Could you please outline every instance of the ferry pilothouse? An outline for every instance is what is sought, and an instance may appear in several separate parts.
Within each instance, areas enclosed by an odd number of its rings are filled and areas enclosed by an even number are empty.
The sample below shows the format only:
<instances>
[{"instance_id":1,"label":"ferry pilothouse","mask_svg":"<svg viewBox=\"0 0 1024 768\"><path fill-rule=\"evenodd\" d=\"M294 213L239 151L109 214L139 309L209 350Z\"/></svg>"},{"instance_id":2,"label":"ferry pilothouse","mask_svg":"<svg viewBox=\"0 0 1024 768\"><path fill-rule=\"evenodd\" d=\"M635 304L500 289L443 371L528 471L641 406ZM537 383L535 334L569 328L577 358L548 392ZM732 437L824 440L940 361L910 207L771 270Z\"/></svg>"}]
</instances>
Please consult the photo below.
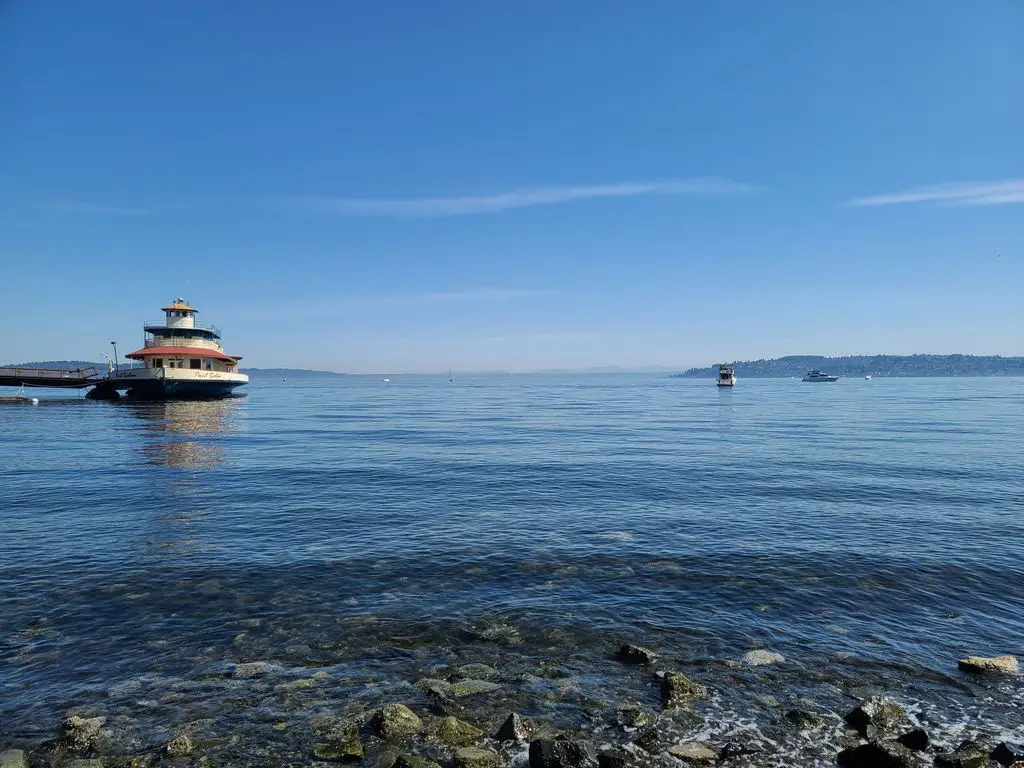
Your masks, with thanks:
<instances>
[{"instance_id":1,"label":"ferry pilothouse","mask_svg":"<svg viewBox=\"0 0 1024 768\"><path fill-rule=\"evenodd\" d=\"M249 376L239 371L238 364L242 357L226 354L220 342L220 332L215 326L196 323L197 310L179 297L176 301L161 309L165 314L165 321L144 324L145 339L143 348L127 354L127 358L143 364L132 367L121 367L115 364L105 380L89 394L97 399L118 399L119 391L126 391L128 397L135 399L203 399L229 396L234 389L248 383Z\"/></svg>"}]
</instances>

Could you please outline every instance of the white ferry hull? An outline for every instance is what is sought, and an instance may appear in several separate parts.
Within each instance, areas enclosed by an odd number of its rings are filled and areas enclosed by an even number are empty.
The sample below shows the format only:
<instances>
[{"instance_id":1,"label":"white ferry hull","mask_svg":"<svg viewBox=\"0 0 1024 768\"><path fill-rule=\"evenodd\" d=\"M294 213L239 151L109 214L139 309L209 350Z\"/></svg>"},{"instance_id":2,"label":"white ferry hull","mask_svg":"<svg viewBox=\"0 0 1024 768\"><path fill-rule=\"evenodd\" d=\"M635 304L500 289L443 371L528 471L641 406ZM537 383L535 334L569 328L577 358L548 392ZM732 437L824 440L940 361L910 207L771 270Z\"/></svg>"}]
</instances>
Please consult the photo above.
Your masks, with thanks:
<instances>
[{"instance_id":1,"label":"white ferry hull","mask_svg":"<svg viewBox=\"0 0 1024 768\"><path fill-rule=\"evenodd\" d=\"M249 378L246 374L204 370L161 368L135 368L113 372L90 394L96 399L118 399L112 394L124 392L128 399L162 400L194 400L223 398L233 395L236 389L248 383Z\"/></svg>"}]
</instances>

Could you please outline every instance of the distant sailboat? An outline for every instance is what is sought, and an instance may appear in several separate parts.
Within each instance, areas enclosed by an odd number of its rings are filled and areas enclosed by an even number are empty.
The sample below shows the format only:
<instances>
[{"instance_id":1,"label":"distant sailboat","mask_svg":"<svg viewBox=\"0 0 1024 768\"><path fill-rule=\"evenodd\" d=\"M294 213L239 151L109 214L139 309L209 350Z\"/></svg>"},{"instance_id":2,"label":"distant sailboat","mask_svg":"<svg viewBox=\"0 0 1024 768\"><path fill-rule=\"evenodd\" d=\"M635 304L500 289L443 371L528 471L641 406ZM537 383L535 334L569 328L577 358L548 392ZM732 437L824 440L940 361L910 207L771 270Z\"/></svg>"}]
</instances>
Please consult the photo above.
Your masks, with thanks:
<instances>
[{"instance_id":1,"label":"distant sailboat","mask_svg":"<svg viewBox=\"0 0 1024 768\"><path fill-rule=\"evenodd\" d=\"M449 376L448 380L449 382L453 382L454 380L452 376L452 372L450 368L449 371L448 377Z\"/></svg>"}]
</instances>

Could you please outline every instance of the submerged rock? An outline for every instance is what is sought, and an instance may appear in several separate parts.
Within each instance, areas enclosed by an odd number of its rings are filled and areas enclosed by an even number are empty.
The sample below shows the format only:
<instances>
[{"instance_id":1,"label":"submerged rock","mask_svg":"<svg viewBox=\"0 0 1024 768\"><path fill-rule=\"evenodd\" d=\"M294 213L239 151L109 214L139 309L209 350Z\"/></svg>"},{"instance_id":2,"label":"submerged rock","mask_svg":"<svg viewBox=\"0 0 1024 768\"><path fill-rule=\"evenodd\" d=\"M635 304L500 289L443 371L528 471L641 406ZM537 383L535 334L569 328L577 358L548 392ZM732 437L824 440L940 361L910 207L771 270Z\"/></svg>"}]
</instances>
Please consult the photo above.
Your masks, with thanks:
<instances>
[{"instance_id":1,"label":"submerged rock","mask_svg":"<svg viewBox=\"0 0 1024 768\"><path fill-rule=\"evenodd\" d=\"M314 744L314 754L318 759L349 761L357 762L362 760L364 753L364 748L359 738L357 728L353 725L344 730L332 732L330 741Z\"/></svg>"},{"instance_id":2,"label":"submerged rock","mask_svg":"<svg viewBox=\"0 0 1024 768\"><path fill-rule=\"evenodd\" d=\"M84 718L72 715L62 722L59 744L61 748L75 752L84 752L92 746L107 718L102 717Z\"/></svg>"},{"instance_id":3,"label":"submerged rock","mask_svg":"<svg viewBox=\"0 0 1024 768\"><path fill-rule=\"evenodd\" d=\"M691 680L681 673L668 672L663 678L661 689L663 705L668 709L685 705L706 697L708 693L705 687Z\"/></svg>"},{"instance_id":4,"label":"submerged rock","mask_svg":"<svg viewBox=\"0 0 1024 768\"><path fill-rule=\"evenodd\" d=\"M881 738L908 724L909 720L904 710L897 704L891 700L880 697L874 697L864 701L844 716L845 721L863 736L872 740Z\"/></svg>"},{"instance_id":5,"label":"submerged rock","mask_svg":"<svg viewBox=\"0 0 1024 768\"><path fill-rule=\"evenodd\" d=\"M499 729L494 737L497 742L525 742L529 737L529 730L520 716L516 713L511 713Z\"/></svg>"},{"instance_id":6,"label":"submerged rock","mask_svg":"<svg viewBox=\"0 0 1024 768\"><path fill-rule=\"evenodd\" d=\"M672 746L667 750L670 755L696 765L710 764L716 762L718 758L718 753L706 742L690 742Z\"/></svg>"},{"instance_id":7,"label":"submerged rock","mask_svg":"<svg viewBox=\"0 0 1024 768\"><path fill-rule=\"evenodd\" d=\"M748 666L759 666L775 664L784 662L785 658L780 654L763 649L753 650L745 654L742 658L742 663Z\"/></svg>"},{"instance_id":8,"label":"submerged rock","mask_svg":"<svg viewBox=\"0 0 1024 768\"><path fill-rule=\"evenodd\" d=\"M279 671L280 667L274 664L263 661L236 663L230 672L232 677L241 679L261 676L273 673Z\"/></svg>"},{"instance_id":9,"label":"submerged rock","mask_svg":"<svg viewBox=\"0 0 1024 768\"><path fill-rule=\"evenodd\" d=\"M1009 655L988 658L977 656L971 656L959 661L958 666L960 670L978 674L991 673L1016 675L1019 671L1019 662L1016 657Z\"/></svg>"},{"instance_id":10,"label":"submerged rock","mask_svg":"<svg viewBox=\"0 0 1024 768\"><path fill-rule=\"evenodd\" d=\"M456 768L498 768L501 764L501 759L498 754L492 751L470 746L458 749L455 753L454 760Z\"/></svg>"},{"instance_id":11,"label":"submerged rock","mask_svg":"<svg viewBox=\"0 0 1024 768\"><path fill-rule=\"evenodd\" d=\"M390 751L384 751L374 762L372 768L394 768L397 764L400 757L398 753Z\"/></svg>"},{"instance_id":12,"label":"submerged rock","mask_svg":"<svg viewBox=\"0 0 1024 768\"><path fill-rule=\"evenodd\" d=\"M423 727L422 722L418 716L407 707L401 704L394 703L385 705L375 714L373 722L376 733L384 739L403 739L421 731Z\"/></svg>"},{"instance_id":13,"label":"submerged rock","mask_svg":"<svg viewBox=\"0 0 1024 768\"><path fill-rule=\"evenodd\" d=\"M925 730L917 728L898 736L897 742L914 751L923 751L929 748L930 742L930 738Z\"/></svg>"},{"instance_id":14,"label":"submerged rock","mask_svg":"<svg viewBox=\"0 0 1024 768\"><path fill-rule=\"evenodd\" d=\"M989 752L975 741L963 741L954 751L937 755L935 759L935 765L939 768L987 768L989 760Z\"/></svg>"},{"instance_id":15,"label":"submerged rock","mask_svg":"<svg viewBox=\"0 0 1024 768\"><path fill-rule=\"evenodd\" d=\"M643 647L630 644L622 644L617 655L620 660L626 663L650 665L654 663L658 658L656 653Z\"/></svg>"},{"instance_id":16,"label":"submerged rock","mask_svg":"<svg viewBox=\"0 0 1024 768\"><path fill-rule=\"evenodd\" d=\"M616 720L620 728L626 731L629 731L649 726L653 724L657 721L658 715L653 711L645 707L634 705L626 705L618 709L616 713Z\"/></svg>"},{"instance_id":17,"label":"submerged rock","mask_svg":"<svg viewBox=\"0 0 1024 768\"><path fill-rule=\"evenodd\" d=\"M477 694L493 692L502 688L500 684L483 680L469 679L465 679L452 684L450 690L451 695L460 698Z\"/></svg>"},{"instance_id":18,"label":"submerged rock","mask_svg":"<svg viewBox=\"0 0 1024 768\"><path fill-rule=\"evenodd\" d=\"M914 765L914 760L910 751L905 747L894 742L872 742L843 750L838 756L837 761L840 768L909 768Z\"/></svg>"},{"instance_id":19,"label":"submerged rock","mask_svg":"<svg viewBox=\"0 0 1024 768\"><path fill-rule=\"evenodd\" d=\"M191 739L186 735L180 735L167 743L164 747L166 754L172 758L181 757L191 754L194 750L194 745Z\"/></svg>"},{"instance_id":20,"label":"submerged rock","mask_svg":"<svg viewBox=\"0 0 1024 768\"><path fill-rule=\"evenodd\" d=\"M29 768L29 764L24 750L11 749L0 753L0 768Z\"/></svg>"},{"instance_id":21,"label":"submerged rock","mask_svg":"<svg viewBox=\"0 0 1024 768\"><path fill-rule=\"evenodd\" d=\"M481 663L469 663L459 667L454 671L457 677L463 679L476 679L489 680L500 676L500 672L496 669L488 665Z\"/></svg>"},{"instance_id":22,"label":"submerged rock","mask_svg":"<svg viewBox=\"0 0 1024 768\"><path fill-rule=\"evenodd\" d=\"M1017 744L1006 742L1001 742L992 752L990 757L1001 765L1006 766L1024 765L1024 746ZM3 761L0 761L1 766Z\"/></svg>"},{"instance_id":23,"label":"submerged rock","mask_svg":"<svg viewBox=\"0 0 1024 768\"><path fill-rule=\"evenodd\" d=\"M442 719L435 732L436 739L442 743L452 747L460 747L469 746L476 742L482 734L481 730L466 722L452 716L448 716Z\"/></svg>"},{"instance_id":24,"label":"submerged rock","mask_svg":"<svg viewBox=\"0 0 1024 768\"><path fill-rule=\"evenodd\" d=\"M786 712L784 716L786 720L798 728L805 729L814 727L821 724L822 718L819 716L809 712L794 709Z\"/></svg>"}]
</instances>

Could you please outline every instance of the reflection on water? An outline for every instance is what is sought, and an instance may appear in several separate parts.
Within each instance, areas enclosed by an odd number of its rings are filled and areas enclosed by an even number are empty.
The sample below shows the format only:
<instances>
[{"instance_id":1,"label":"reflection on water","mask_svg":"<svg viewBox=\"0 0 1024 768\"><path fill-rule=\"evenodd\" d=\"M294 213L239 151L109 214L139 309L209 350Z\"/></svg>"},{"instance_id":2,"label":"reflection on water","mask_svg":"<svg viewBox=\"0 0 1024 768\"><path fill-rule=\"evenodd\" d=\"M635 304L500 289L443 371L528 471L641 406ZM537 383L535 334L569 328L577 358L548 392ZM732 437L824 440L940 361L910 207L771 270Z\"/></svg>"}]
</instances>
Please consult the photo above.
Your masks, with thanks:
<instances>
[{"instance_id":1,"label":"reflection on water","mask_svg":"<svg viewBox=\"0 0 1024 768\"><path fill-rule=\"evenodd\" d=\"M142 433L145 439L142 450L148 464L191 469L210 469L222 463L224 450L218 439L237 430L241 398L228 398L220 400L125 403L134 415L145 423Z\"/></svg>"}]
</instances>

